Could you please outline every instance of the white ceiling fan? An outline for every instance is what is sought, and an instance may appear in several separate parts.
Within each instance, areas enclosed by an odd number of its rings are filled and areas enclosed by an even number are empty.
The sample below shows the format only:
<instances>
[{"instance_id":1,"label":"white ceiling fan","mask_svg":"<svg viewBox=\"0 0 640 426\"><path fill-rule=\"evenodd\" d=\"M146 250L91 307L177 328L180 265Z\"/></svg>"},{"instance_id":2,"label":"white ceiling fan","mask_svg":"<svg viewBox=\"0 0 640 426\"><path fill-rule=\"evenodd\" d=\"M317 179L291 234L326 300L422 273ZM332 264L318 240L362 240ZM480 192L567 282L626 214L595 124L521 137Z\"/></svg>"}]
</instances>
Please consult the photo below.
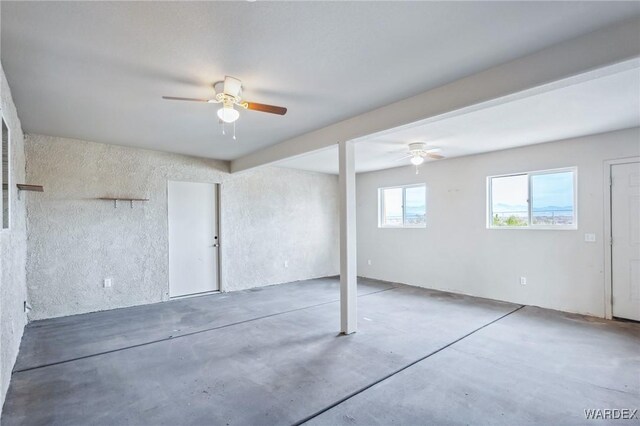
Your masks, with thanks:
<instances>
[{"instance_id":1,"label":"white ceiling fan","mask_svg":"<svg viewBox=\"0 0 640 426\"><path fill-rule=\"evenodd\" d=\"M417 142L408 144L408 154L400 158L396 161L400 161L405 159L410 158L410 162L416 167L416 174L419 174L418 166L422 164L427 158L437 160L446 158L444 156L437 153L442 152L441 148L435 147L428 147L426 143L422 142Z\"/></svg>"},{"instance_id":2,"label":"white ceiling fan","mask_svg":"<svg viewBox=\"0 0 640 426\"><path fill-rule=\"evenodd\" d=\"M225 76L225 80L213 83L213 87L216 92L215 97L211 99L204 99L164 96L161 98L169 100L192 101L205 103L222 104L222 107L217 111L217 115L222 123L234 123L239 118L240 114L235 106L246 109L280 115L285 115L288 109L283 107L247 101L242 99L242 84L241 80L229 76ZM234 125L234 140L235 138L235 123Z\"/></svg>"}]
</instances>

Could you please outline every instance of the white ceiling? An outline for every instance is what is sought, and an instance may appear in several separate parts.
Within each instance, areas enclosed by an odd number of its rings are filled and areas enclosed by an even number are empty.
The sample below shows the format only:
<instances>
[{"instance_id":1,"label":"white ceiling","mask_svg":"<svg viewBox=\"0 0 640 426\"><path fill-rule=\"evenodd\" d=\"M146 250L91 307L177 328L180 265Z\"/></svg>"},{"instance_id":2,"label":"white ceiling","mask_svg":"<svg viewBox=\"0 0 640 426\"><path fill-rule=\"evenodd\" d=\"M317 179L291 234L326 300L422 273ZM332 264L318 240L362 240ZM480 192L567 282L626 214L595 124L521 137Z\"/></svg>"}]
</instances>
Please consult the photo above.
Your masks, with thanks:
<instances>
[{"instance_id":1,"label":"white ceiling","mask_svg":"<svg viewBox=\"0 0 640 426\"><path fill-rule=\"evenodd\" d=\"M2 2L1 58L25 131L231 160L255 150L418 93L551 45L640 14L640 2L24 2ZM289 113L283 117L243 110L238 126L238 141L220 135L214 105L163 101L160 96L211 97L209 84L227 74L243 79L246 99L289 107Z\"/></svg>"},{"instance_id":2,"label":"white ceiling","mask_svg":"<svg viewBox=\"0 0 640 426\"><path fill-rule=\"evenodd\" d=\"M362 140L355 145L356 172L364 172L409 165L409 159L398 161L407 151L407 143L421 141L442 149L441 153L448 158L474 154L628 128L640 125L640 68L631 69L508 102L420 125L388 132ZM278 163L279 166L329 173L338 173L338 146Z\"/></svg>"}]
</instances>

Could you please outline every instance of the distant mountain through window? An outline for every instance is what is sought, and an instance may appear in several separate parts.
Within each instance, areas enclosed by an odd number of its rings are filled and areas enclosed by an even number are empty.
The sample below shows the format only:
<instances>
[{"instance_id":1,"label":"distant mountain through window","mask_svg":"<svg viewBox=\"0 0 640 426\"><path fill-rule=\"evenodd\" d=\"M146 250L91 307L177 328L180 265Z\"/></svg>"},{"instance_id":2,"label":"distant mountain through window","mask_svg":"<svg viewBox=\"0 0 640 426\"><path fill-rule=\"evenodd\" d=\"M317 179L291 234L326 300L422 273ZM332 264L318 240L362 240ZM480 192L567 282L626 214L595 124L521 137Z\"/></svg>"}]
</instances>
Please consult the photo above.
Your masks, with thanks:
<instances>
[{"instance_id":1,"label":"distant mountain through window","mask_svg":"<svg viewBox=\"0 0 640 426\"><path fill-rule=\"evenodd\" d=\"M556 172L536 172L489 178L490 188L489 194L490 212L489 227L569 226L574 228L576 215L574 206L575 188L575 170L565 170Z\"/></svg>"},{"instance_id":2,"label":"distant mountain through window","mask_svg":"<svg viewBox=\"0 0 640 426\"><path fill-rule=\"evenodd\" d=\"M390 188L379 188L379 209L380 213L379 222L379 227L426 227L426 185L411 185L407 186Z\"/></svg>"}]
</instances>

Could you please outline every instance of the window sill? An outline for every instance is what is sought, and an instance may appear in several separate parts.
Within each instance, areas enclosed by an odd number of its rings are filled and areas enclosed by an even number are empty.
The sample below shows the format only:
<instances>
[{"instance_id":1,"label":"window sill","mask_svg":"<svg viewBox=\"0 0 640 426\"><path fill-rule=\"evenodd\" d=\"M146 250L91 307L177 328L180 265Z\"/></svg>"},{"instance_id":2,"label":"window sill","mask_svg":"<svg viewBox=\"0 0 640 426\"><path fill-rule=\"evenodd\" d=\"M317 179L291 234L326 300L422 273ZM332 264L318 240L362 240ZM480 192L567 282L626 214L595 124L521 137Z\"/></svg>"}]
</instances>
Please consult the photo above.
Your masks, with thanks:
<instances>
[{"instance_id":1,"label":"window sill","mask_svg":"<svg viewBox=\"0 0 640 426\"><path fill-rule=\"evenodd\" d=\"M489 230L533 230L538 231L536 230L549 231L577 231L579 227L575 226L525 226L520 227L516 226L499 226L501 227L493 226L487 226L486 228Z\"/></svg>"}]
</instances>

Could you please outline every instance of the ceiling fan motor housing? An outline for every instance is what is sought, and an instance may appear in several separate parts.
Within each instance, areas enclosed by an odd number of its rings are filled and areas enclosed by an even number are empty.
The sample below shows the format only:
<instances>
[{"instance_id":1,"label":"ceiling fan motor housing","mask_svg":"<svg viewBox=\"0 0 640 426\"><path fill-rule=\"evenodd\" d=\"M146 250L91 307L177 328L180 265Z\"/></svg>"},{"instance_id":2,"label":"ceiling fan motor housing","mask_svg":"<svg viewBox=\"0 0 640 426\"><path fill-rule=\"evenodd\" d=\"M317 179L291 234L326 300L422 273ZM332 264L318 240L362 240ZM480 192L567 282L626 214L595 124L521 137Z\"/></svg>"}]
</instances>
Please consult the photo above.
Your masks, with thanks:
<instances>
[{"instance_id":1,"label":"ceiling fan motor housing","mask_svg":"<svg viewBox=\"0 0 640 426\"><path fill-rule=\"evenodd\" d=\"M426 150L426 143L422 142L417 142L413 143L409 143L409 151L411 154L418 155L425 152Z\"/></svg>"}]
</instances>

